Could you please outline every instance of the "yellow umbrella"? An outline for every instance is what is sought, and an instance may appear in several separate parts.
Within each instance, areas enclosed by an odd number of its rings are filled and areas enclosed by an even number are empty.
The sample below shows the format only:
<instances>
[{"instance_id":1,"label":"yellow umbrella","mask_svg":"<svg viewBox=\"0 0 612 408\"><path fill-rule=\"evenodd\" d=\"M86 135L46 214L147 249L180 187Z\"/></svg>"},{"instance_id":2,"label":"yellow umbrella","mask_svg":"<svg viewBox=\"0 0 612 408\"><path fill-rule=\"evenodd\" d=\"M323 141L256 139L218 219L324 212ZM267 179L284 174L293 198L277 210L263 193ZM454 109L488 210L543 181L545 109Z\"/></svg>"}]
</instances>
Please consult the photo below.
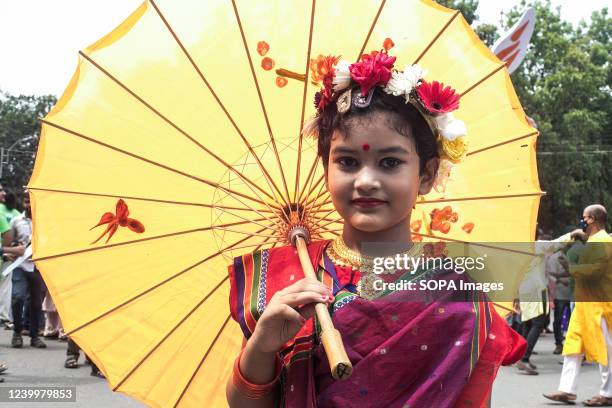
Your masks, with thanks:
<instances>
[{"instance_id":1,"label":"yellow umbrella","mask_svg":"<svg viewBox=\"0 0 612 408\"><path fill-rule=\"evenodd\" d=\"M44 120L34 175L30 181L35 227L33 242L35 258L68 332L102 370L114 390L130 395L152 406L225 406L224 385L243 337L238 325L229 321L227 265L234 256L259 248L285 244L285 234L291 216L300 216L315 239L337 236L343 223L330 205L313 141L300 136L303 121L315 112L311 102L319 86L314 84L310 61L328 53L354 59L392 39L398 67L417 62L428 71L428 76L452 86L462 94L460 109L454 114L468 125L470 150L465 161L453 168L444 193L432 192L416 205L421 225L414 225L414 233L431 240L522 242L532 238L540 195L535 158L536 130L528 125L504 65L479 40L462 16L431 1L314 0L308 4L286 1L183 1L157 0L144 2L122 25L80 53L78 68L62 98Z\"/></svg>"}]
</instances>

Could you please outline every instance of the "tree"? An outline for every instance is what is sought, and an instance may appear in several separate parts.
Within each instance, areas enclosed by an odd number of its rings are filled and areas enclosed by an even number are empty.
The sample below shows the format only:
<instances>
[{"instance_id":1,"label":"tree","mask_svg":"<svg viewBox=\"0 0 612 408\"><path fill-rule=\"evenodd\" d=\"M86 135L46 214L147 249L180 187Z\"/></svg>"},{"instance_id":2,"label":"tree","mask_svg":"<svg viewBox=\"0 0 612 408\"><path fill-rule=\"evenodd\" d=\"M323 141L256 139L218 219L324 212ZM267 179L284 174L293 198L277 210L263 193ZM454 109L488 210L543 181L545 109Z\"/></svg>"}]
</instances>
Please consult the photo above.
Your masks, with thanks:
<instances>
[{"instance_id":1,"label":"tree","mask_svg":"<svg viewBox=\"0 0 612 408\"><path fill-rule=\"evenodd\" d=\"M19 193L29 180L32 170L39 137L40 127L39 121L51 108L57 100L53 95L37 96L15 96L0 92L0 146L3 152L2 173L1 181L4 187ZM12 146L11 152L7 150Z\"/></svg>"},{"instance_id":2,"label":"tree","mask_svg":"<svg viewBox=\"0 0 612 408\"><path fill-rule=\"evenodd\" d=\"M575 226L585 205L600 203L612 210L612 124L611 59L610 28L612 24L607 8L593 12L590 24L583 22L576 27L560 19L560 8L553 9L549 1L536 0L528 3L524 0L520 5L515 7L505 16L504 28L512 26L520 16L525 7L532 6L536 11L536 25L529 50L522 64L512 75L513 83L525 110L537 122L540 132L537 149L540 183L547 195L542 198L538 220L541 227L559 234L569 226Z\"/></svg>"},{"instance_id":3,"label":"tree","mask_svg":"<svg viewBox=\"0 0 612 408\"><path fill-rule=\"evenodd\" d=\"M478 18L476 11L480 0L437 0L435 1L445 7L454 9L458 10L462 13L468 24L472 25L474 21Z\"/></svg>"}]
</instances>

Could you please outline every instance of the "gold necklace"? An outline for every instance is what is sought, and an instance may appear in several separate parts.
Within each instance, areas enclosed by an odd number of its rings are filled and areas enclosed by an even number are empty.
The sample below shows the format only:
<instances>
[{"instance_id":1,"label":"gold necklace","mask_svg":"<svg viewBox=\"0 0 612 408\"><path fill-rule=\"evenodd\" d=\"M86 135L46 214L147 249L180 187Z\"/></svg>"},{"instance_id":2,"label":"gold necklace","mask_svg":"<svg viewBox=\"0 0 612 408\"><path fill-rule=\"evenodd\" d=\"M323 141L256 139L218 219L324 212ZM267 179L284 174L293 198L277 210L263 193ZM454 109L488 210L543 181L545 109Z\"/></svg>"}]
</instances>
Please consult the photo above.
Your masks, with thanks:
<instances>
[{"instance_id":1,"label":"gold necklace","mask_svg":"<svg viewBox=\"0 0 612 408\"><path fill-rule=\"evenodd\" d=\"M374 272L374 261L375 257L367 256L353 250L348 247L341 236L332 241L331 245L328 247L327 254L334 264L341 266L350 266L352 270L361 272L361 278L358 283L357 288L357 293L359 297L372 300L379 295L373 288L373 281L378 278ZM398 254L402 259L404 256L411 257L422 254L423 245L414 243L412 247L408 250ZM391 274L397 271L387 271L381 273L387 273Z\"/></svg>"},{"instance_id":2,"label":"gold necklace","mask_svg":"<svg viewBox=\"0 0 612 408\"><path fill-rule=\"evenodd\" d=\"M340 266L350 266L354 270L358 270L363 273L372 273L374 269L374 261L375 257L364 255L349 248L346 244L341 236L333 240L327 251L329 257L334 263ZM394 259L398 254L401 257L412 257L421 252L422 246L418 244L414 243L409 250L399 253L393 256ZM387 273L394 273L392 271Z\"/></svg>"}]
</instances>

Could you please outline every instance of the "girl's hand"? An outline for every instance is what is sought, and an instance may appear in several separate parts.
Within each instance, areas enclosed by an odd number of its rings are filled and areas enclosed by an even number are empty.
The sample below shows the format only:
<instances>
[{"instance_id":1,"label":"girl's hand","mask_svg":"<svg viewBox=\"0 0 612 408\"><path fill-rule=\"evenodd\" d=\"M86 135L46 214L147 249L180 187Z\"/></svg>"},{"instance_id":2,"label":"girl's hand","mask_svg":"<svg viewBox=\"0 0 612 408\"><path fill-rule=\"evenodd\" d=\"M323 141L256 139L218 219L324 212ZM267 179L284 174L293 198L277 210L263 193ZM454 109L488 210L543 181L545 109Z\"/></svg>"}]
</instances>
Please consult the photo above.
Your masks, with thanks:
<instances>
[{"instance_id":1,"label":"girl's hand","mask_svg":"<svg viewBox=\"0 0 612 408\"><path fill-rule=\"evenodd\" d=\"M331 303L334 298L330 289L321 282L314 279L304 278L285 288L275 293L258 321L253 335L249 340L252 348L262 353L277 353L285 343L294 337L302 327L306 321L315 314L314 307L316 303Z\"/></svg>"}]
</instances>

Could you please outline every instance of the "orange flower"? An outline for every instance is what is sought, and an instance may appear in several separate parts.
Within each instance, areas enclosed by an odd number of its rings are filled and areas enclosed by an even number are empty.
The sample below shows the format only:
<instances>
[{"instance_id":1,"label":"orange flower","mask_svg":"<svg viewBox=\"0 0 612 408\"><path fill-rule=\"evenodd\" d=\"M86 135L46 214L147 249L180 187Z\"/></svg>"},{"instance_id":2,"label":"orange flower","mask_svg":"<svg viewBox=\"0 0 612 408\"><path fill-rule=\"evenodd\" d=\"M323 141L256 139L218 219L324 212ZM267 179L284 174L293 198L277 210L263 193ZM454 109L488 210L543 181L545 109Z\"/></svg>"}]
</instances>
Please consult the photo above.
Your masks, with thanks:
<instances>
[{"instance_id":1,"label":"orange flower","mask_svg":"<svg viewBox=\"0 0 612 408\"><path fill-rule=\"evenodd\" d=\"M277 86L281 88L285 86L288 83L287 79L279 76L277 76L275 81Z\"/></svg>"},{"instance_id":2,"label":"orange flower","mask_svg":"<svg viewBox=\"0 0 612 408\"><path fill-rule=\"evenodd\" d=\"M471 233L474 227L475 226L473 222L468 222L462 226L462 228L467 234Z\"/></svg>"},{"instance_id":3,"label":"orange flower","mask_svg":"<svg viewBox=\"0 0 612 408\"><path fill-rule=\"evenodd\" d=\"M257 51L260 56L265 56L269 50L270 48L270 46L264 41L259 41L257 44Z\"/></svg>"},{"instance_id":4,"label":"orange flower","mask_svg":"<svg viewBox=\"0 0 612 408\"><path fill-rule=\"evenodd\" d=\"M333 79L335 66L338 62L340 60L340 56L334 56L330 55L326 56L320 55L315 59L311 59L310 64L311 78L313 82L318 83L323 82L324 86L327 79L331 85Z\"/></svg>"},{"instance_id":5,"label":"orange flower","mask_svg":"<svg viewBox=\"0 0 612 408\"><path fill-rule=\"evenodd\" d=\"M451 227L451 223L457 222L458 218L458 214L455 212L453 212L451 206L446 206L441 209L434 209L431 213L431 220L430 228L435 231L439 231L445 234L449 232Z\"/></svg>"},{"instance_id":6,"label":"orange flower","mask_svg":"<svg viewBox=\"0 0 612 408\"><path fill-rule=\"evenodd\" d=\"M395 45L392 39L390 38L386 38L383 43L383 48L387 51L389 50Z\"/></svg>"},{"instance_id":7,"label":"orange flower","mask_svg":"<svg viewBox=\"0 0 612 408\"><path fill-rule=\"evenodd\" d=\"M272 58L266 57L262 59L261 66L264 70L268 71L274 68L275 64L274 60Z\"/></svg>"}]
</instances>

